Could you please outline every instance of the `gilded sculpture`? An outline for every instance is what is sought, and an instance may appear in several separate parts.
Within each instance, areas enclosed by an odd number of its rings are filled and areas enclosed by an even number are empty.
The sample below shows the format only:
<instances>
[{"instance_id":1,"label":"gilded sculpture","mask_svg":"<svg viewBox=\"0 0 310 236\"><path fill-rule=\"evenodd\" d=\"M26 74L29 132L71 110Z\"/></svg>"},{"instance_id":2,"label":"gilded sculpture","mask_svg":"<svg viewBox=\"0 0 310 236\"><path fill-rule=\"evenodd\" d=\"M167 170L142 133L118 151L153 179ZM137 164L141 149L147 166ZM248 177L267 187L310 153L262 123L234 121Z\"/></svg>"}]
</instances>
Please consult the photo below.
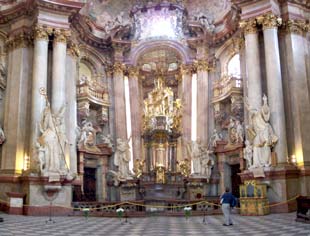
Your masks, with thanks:
<instances>
[{"instance_id":1,"label":"gilded sculpture","mask_svg":"<svg viewBox=\"0 0 310 236\"><path fill-rule=\"evenodd\" d=\"M180 129L181 119L182 115L181 113L182 107L181 100L179 99L174 100L174 95L172 89L168 87L164 86L164 81L161 75L154 81L155 88L149 93L147 98L142 102L144 102L143 127L144 130L152 130L156 128L157 124L157 117L164 117L165 121L165 125L164 129L169 131L176 130L176 131Z\"/></svg>"}]
</instances>

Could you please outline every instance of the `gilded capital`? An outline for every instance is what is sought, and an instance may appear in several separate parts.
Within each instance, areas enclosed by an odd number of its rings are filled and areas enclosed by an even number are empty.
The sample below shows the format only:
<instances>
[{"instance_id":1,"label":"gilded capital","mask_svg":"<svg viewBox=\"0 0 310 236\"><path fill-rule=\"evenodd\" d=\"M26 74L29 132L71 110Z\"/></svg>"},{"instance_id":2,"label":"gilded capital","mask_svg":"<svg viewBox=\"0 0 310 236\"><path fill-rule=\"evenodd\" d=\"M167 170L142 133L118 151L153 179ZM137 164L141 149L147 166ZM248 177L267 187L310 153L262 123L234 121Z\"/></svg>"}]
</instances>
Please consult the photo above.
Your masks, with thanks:
<instances>
[{"instance_id":1,"label":"gilded capital","mask_svg":"<svg viewBox=\"0 0 310 236\"><path fill-rule=\"evenodd\" d=\"M189 64L182 64L180 67L180 71L182 75L187 74L191 74L193 70L193 65Z\"/></svg>"},{"instance_id":2,"label":"gilded capital","mask_svg":"<svg viewBox=\"0 0 310 236\"><path fill-rule=\"evenodd\" d=\"M54 42L65 43L66 43L68 38L69 38L71 34L69 30L61 29L54 29Z\"/></svg>"},{"instance_id":3,"label":"gilded capital","mask_svg":"<svg viewBox=\"0 0 310 236\"><path fill-rule=\"evenodd\" d=\"M31 46L32 44L32 38L30 33L22 32L20 33L15 35L9 39L6 43L6 48L8 51L13 50L19 48L26 48Z\"/></svg>"},{"instance_id":4,"label":"gilded capital","mask_svg":"<svg viewBox=\"0 0 310 236\"><path fill-rule=\"evenodd\" d=\"M256 18L258 24L263 26L263 30L268 29L272 29L277 28L277 27L282 25L282 19L279 17L273 14L269 13L270 14L267 14L260 16Z\"/></svg>"},{"instance_id":5,"label":"gilded capital","mask_svg":"<svg viewBox=\"0 0 310 236\"><path fill-rule=\"evenodd\" d=\"M129 77L130 78L138 78L139 74L139 68L134 66L128 66L127 69Z\"/></svg>"},{"instance_id":6,"label":"gilded capital","mask_svg":"<svg viewBox=\"0 0 310 236\"><path fill-rule=\"evenodd\" d=\"M48 40L48 36L52 33L52 28L46 27L41 26L43 25L36 25L34 28L34 39L37 40L46 40L46 41Z\"/></svg>"},{"instance_id":7,"label":"gilded capital","mask_svg":"<svg viewBox=\"0 0 310 236\"><path fill-rule=\"evenodd\" d=\"M239 26L242 30L243 28L244 34L256 34L257 32L257 23L256 19L252 19L248 20L240 21Z\"/></svg>"},{"instance_id":8,"label":"gilded capital","mask_svg":"<svg viewBox=\"0 0 310 236\"><path fill-rule=\"evenodd\" d=\"M304 33L309 32L309 24L306 23L306 21L298 20L289 20L283 23L284 31L285 33L292 34L304 35Z\"/></svg>"},{"instance_id":9,"label":"gilded capital","mask_svg":"<svg viewBox=\"0 0 310 236\"><path fill-rule=\"evenodd\" d=\"M126 67L123 63L119 62L115 62L113 66L113 72L116 73L123 73L124 71L125 69L126 71Z\"/></svg>"},{"instance_id":10,"label":"gilded capital","mask_svg":"<svg viewBox=\"0 0 310 236\"><path fill-rule=\"evenodd\" d=\"M194 66L195 66L197 71L209 71L211 69L209 65L208 61L204 60L198 60L194 62Z\"/></svg>"}]
</instances>

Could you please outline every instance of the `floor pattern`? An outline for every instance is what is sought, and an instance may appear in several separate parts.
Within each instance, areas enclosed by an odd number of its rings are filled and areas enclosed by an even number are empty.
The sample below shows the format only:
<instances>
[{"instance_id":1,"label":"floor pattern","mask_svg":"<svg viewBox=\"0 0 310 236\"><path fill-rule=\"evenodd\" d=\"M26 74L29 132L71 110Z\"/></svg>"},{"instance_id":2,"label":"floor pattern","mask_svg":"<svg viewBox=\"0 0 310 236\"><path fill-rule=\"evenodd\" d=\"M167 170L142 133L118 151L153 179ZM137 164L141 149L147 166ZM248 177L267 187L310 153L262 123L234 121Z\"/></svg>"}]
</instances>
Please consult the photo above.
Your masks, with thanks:
<instances>
[{"instance_id":1,"label":"floor pattern","mask_svg":"<svg viewBox=\"0 0 310 236\"><path fill-rule=\"evenodd\" d=\"M231 236L238 235L271 236L278 235L287 236L292 235L305 236L310 236L310 224L301 223L295 221L296 213L274 214L259 217L253 216L241 216L237 214L233 214L234 226L223 226L223 216L219 215L211 216L209 215L205 217L205 223L203 217L191 217L187 220L183 217L164 217L154 216L143 218L131 218L126 221L115 218L91 217L87 218L81 217L52 217L50 222L48 217L13 216L0 213L0 217L4 218L4 222L0 222L0 236L39 236L43 235L56 236L83 236L87 235L92 236L99 236L103 235L112 236L131 236L148 235L152 236L171 235L220 235Z\"/></svg>"}]
</instances>

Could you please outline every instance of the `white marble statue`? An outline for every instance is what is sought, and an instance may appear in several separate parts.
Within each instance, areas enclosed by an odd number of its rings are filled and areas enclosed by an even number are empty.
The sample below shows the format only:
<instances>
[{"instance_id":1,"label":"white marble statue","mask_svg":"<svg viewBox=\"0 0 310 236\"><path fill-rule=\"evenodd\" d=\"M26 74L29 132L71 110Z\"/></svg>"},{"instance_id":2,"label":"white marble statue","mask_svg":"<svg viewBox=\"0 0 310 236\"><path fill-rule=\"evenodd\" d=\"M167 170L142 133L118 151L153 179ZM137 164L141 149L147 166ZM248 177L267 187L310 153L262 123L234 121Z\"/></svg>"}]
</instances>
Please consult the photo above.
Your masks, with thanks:
<instances>
[{"instance_id":1,"label":"white marble statue","mask_svg":"<svg viewBox=\"0 0 310 236\"><path fill-rule=\"evenodd\" d=\"M96 135L97 131L93 126L93 124L89 121L86 121L82 122L83 127L80 130L80 132L78 144L79 148L86 149L91 151L100 152L100 150L97 146L96 148Z\"/></svg>"},{"instance_id":2,"label":"white marble statue","mask_svg":"<svg viewBox=\"0 0 310 236\"><path fill-rule=\"evenodd\" d=\"M232 118L230 118L230 121L227 128L228 128L228 143L229 145L234 144L235 144L237 140L237 136L236 123L234 119Z\"/></svg>"},{"instance_id":3,"label":"white marble statue","mask_svg":"<svg viewBox=\"0 0 310 236\"><path fill-rule=\"evenodd\" d=\"M120 138L117 139L116 148L116 150L114 156L114 165L117 166L118 166L119 170L120 171L118 171L121 178L125 180L127 179L131 179L132 178L132 174L129 168L129 163L131 159L129 142L131 138L131 136L128 140L124 140Z\"/></svg>"},{"instance_id":4,"label":"white marble statue","mask_svg":"<svg viewBox=\"0 0 310 236\"><path fill-rule=\"evenodd\" d=\"M0 81L3 80L1 81L6 81L7 71L5 66L0 61Z\"/></svg>"},{"instance_id":5,"label":"white marble statue","mask_svg":"<svg viewBox=\"0 0 310 236\"><path fill-rule=\"evenodd\" d=\"M214 165L213 151L208 150L202 155L201 162L201 167L202 169L201 174L202 176L208 178L206 179L210 179L212 171L212 169Z\"/></svg>"},{"instance_id":6,"label":"white marble statue","mask_svg":"<svg viewBox=\"0 0 310 236\"><path fill-rule=\"evenodd\" d=\"M244 139L244 130L243 126L239 120L236 120L236 142L239 143L243 143Z\"/></svg>"},{"instance_id":7,"label":"white marble statue","mask_svg":"<svg viewBox=\"0 0 310 236\"><path fill-rule=\"evenodd\" d=\"M99 135L100 142L108 145L108 147L113 148L112 138L110 134L105 135L105 134L102 133L100 134Z\"/></svg>"},{"instance_id":8,"label":"white marble statue","mask_svg":"<svg viewBox=\"0 0 310 236\"><path fill-rule=\"evenodd\" d=\"M4 143L5 139L6 139L5 136L4 132L0 124L0 144Z\"/></svg>"},{"instance_id":9,"label":"white marble statue","mask_svg":"<svg viewBox=\"0 0 310 236\"><path fill-rule=\"evenodd\" d=\"M267 97L265 94L263 97L263 104L259 110L252 108L246 100L245 105L249 112L249 127L247 127L248 136L253 146L253 167L256 168L263 167L267 167L271 165L271 147L275 145L278 139L279 138L275 135L271 126L269 123L270 115L270 109L267 102Z\"/></svg>"},{"instance_id":10,"label":"white marble statue","mask_svg":"<svg viewBox=\"0 0 310 236\"><path fill-rule=\"evenodd\" d=\"M192 162L192 174L196 175L200 175L201 173L201 161L202 151L200 146L199 141L193 141L189 143L188 142L186 146L188 154L191 158Z\"/></svg>"},{"instance_id":11,"label":"white marble statue","mask_svg":"<svg viewBox=\"0 0 310 236\"><path fill-rule=\"evenodd\" d=\"M67 174L67 171L65 163L65 152L67 141L66 136L64 130L64 107L60 109L60 110L57 114L53 115L51 111L49 103L48 103L44 110L39 127L40 127L41 136L38 139L37 145L38 157L40 164L41 173L45 176L59 178L59 176Z\"/></svg>"},{"instance_id":12,"label":"white marble statue","mask_svg":"<svg viewBox=\"0 0 310 236\"><path fill-rule=\"evenodd\" d=\"M221 141L222 139L221 134L216 131L218 130L214 129L212 135L211 134L209 145L211 145L211 148L215 148L217 145L217 141Z\"/></svg>"},{"instance_id":13,"label":"white marble statue","mask_svg":"<svg viewBox=\"0 0 310 236\"><path fill-rule=\"evenodd\" d=\"M253 166L253 147L249 141L250 140L246 140L245 143L245 148L243 150L244 158L246 161L247 169L251 169Z\"/></svg>"}]
</instances>

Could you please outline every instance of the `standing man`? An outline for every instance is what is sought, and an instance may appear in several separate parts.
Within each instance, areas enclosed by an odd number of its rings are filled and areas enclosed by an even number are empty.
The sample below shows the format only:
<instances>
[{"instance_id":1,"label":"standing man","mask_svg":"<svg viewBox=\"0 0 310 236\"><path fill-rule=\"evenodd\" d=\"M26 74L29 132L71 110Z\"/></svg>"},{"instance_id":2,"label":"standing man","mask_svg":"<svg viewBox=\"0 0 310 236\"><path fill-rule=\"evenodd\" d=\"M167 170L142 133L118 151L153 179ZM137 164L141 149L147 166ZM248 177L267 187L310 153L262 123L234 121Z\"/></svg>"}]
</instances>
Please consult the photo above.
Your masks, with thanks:
<instances>
[{"instance_id":1,"label":"standing man","mask_svg":"<svg viewBox=\"0 0 310 236\"><path fill-rule=\"evenodd\" d=\"M236 199L235 198L230 191L230 189L231 188L227 187L225 188L225 192L221 197L222 211L224 215L225 223L222 225L225 226L233 225L233 223L231 219L231 208L235 207L236 203Z\"/></svg>"}]
</instances>

